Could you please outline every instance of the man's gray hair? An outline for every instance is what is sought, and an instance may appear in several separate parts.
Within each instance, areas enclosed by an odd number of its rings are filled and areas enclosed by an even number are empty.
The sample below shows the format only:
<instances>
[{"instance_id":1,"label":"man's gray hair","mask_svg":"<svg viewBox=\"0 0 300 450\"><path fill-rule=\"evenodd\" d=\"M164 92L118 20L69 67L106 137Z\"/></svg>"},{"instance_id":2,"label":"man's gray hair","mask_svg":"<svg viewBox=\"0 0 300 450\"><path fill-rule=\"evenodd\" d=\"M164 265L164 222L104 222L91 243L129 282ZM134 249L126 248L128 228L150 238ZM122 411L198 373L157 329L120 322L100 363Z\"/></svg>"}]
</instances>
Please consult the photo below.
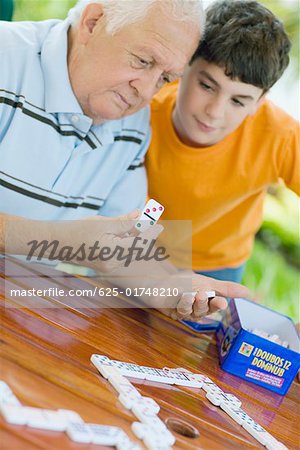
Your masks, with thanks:
<instances>
[{"instance_id":1,"label":"man's gray hair","mask_svg":"<svg viewBox=\"0 0 300 450\"><path fill-rule=\"evenodd\" d=\"M93 3L98 3L102 5L106 18L106 30L109 34L113 34L125 26L140 21L145 17L152 6L158 3L171 16L169 17L182 22L190 22L194 23L198 26L201 33L204 31L205 15L202 4L202 0L79 0L75 6L69 11L68 15L69 19L73 25L77 24L83 11L88 4Z\"/></svg>"}]
</instances>

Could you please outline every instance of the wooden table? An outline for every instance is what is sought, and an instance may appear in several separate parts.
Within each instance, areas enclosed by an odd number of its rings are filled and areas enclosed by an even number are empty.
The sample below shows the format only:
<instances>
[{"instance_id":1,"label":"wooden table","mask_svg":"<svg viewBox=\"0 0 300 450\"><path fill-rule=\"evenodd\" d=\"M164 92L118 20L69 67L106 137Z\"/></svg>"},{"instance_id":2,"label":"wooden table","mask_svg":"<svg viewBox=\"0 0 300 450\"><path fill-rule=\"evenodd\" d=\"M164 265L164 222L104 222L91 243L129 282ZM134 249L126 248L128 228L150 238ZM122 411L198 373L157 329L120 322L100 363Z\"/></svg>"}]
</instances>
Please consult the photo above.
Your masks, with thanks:
<instances>
[{"instance_id":1,"label":"wooden table","mask_svg":"<svg viewBox=\"0 0 300 450\"><path fill-rule=\"evenodd\" d=\"M284 398L223 371L219 366L214 336L210 334L199 334L153 310L130 308L102 308L96 303L107 299L76 298L49 296L43 298L37 307L16 308L22 300L11 297L8 292L12 286L27 288L35 284L40 270L38 265L27 266L19 262L12 262L12 268L24 270L25 276L12 278L6 274L6 292L4 289L4 258L1 262L2 307L1 312L1 379L5 381L24 405L53 409L66 408L77 411L86 422L90 422L120 426L137 442L129 427L135 417L119 403L116 393L109 383L100 376L90 361L90 356L94 353L104 354L111 358L154 367L184 367L194 372L204 373L215 381L221 388L236 395L240 398L247 413L290 449L299 449L299 385L295 382ZM174 433L177 440L174 449L225 449L232 450L264 448L219 408L214 406L205 398L203 390L177 387L139 380L131 380L142 394L154 398L161 406L160 418L165 419L181 419L199 431L199 436L193 438ZM96 449L100 446L75 444L63 433L30 429L22 426L10 426L0 417L1 428L0 449L26 450L33 449ZM51 269L42 281L48 285L67 288L94 285L95 281L81 279L62 274L52 280ZM4 291L7 300L4 305Z\"/></svg>"}]
</instances>

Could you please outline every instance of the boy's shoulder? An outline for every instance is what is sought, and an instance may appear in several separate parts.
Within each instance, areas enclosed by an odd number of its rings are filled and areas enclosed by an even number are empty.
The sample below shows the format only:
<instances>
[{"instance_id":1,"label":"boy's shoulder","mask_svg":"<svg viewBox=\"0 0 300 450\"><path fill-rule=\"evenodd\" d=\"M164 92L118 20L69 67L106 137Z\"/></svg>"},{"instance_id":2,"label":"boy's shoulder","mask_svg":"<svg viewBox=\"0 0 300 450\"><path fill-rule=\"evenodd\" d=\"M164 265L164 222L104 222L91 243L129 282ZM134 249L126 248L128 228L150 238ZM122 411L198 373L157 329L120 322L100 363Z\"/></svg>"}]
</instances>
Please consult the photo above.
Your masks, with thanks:
<instances>
[{"instance_id":1,"label":"boy's shoulder","mask_svg":"<svg viewBox=\"0 0 300 450\"><path fill-rule=\"evenodd\" d=\"M160 112L165 108L167 109L170 104L175 102L179 83L177 79L176 81L166 84L153 98L151 102L151 113Z\"/></svg>"},{"instance_id":2,"label":"boy's shoulder","mask_svg":"<svg viewBox=\"0 0 300 450\"><path fill-rule=\"evenodd\" d=\"M266 99L265 101L258 110L255 115L250 117L247 124L256 128L260 128L265 131L276 132L277 135L283 133L294 132L298 130L299 124L296 120L280 107L276 105L270 100Z\"/></svg>"}]
</instances>

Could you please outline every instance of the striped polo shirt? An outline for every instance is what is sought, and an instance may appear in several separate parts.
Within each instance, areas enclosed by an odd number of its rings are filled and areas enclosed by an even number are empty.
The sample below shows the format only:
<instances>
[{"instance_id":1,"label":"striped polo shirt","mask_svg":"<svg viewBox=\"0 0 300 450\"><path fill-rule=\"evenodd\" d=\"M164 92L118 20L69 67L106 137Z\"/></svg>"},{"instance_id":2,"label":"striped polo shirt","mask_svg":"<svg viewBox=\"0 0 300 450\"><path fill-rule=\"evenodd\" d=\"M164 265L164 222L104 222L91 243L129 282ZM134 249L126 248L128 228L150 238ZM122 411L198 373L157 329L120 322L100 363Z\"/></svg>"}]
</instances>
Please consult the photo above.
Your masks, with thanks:
<instances>
[{"instance_id":1,"label":"striped polo shirt","mask_svg":"<svg viewBox=\"0 0 300 450\"><path fill-rule=\"evenodd\" d=\"M131 116L94 126L92 120L84 114L71 88L67 65L67 31L70 25L68 21L49 20L41 22L0 23L0 212L41 220L70 220L92 215L116 216L143 206L146 196L146 175L143 162L150 138L149 109L145 108Z\"/></svg>"}]
</instances>

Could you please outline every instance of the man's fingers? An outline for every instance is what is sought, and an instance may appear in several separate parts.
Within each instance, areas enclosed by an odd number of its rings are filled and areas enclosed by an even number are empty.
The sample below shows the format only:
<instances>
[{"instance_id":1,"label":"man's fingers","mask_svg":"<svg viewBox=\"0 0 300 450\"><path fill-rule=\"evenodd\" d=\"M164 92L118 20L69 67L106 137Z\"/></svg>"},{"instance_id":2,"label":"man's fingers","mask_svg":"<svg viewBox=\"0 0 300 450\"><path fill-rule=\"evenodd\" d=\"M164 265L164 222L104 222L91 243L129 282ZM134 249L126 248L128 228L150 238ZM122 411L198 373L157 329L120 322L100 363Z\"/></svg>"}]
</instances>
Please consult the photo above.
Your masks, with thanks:
<instances>
[{"instance_id":1,"label":"man's fingers","mask_svg":"<svg viewBox=\"0 0 300 450\"><path fill-rule=\"evenodd\" d=\"M211 314L217 311L226 309L228 305L228 304L225 298L223 297L216 296L211 300L209 302L209 310L208 314Z\"/></svg>"},{"instance_id":2,"label":"man's fingers","mask_svg":"<svg viewBox=\"0 0 300 450\"><path fill-rule=\"evenodd\" d=\"M215 290L219 297L220 296L230 298L245 298L250 299L254 296L253 295L247 287L242 285L238 283L227 281L223 281L219 280L211 279L211 281L209 284L210 287Z\"/></svg>"},{"instance_id":3,"label":"man's fingers","mask_svg":"<svg viewBox=\"0 0 300 450\"><path fill-rule=\"evenodd\" d=\"M112 224L111 228L110 233L118 235L122 235L131 231L134 229L134 226L139 216L139 212L140 211L136 210L126 215L116 217L111 219L112 220Z\"/></svg>"},{"instance_id":4,"label":"man's fingers","mask_svg":"<svg viewBox=\"0 0 300 450\"><path fill-rule=\"evenodd\" d=\"M145 239L149 241L150 244L152 240L156 240L159 235L164 229L163 225L157 224L153 226L152 226L149 228L144 232L139 235L140 238Z\"/></svg>"},{"instance_id":5,"label":"man's fingers","mask_svg":"<svg viewBox=\"0 0 300 450\"><path fill-rule=\"evenodd\" d=\"M193 304L195 299L195 295L193 293L189 292L190 293L183 293L177 305L176 312L177 312L177 316L179 320L183 319L188 316L193 312Z\"/></svg>"},{"instance_id":6,"label":"man's fingers","mask_svg":"<svg viewBox=\"0 0 300 450\"><path fill-rule=\"evenodd\" d=\"M197 291L199 290L204 291L210 291L214 290L218 296L222 296L226 298L230 297L235 298L239 297L244 298L252 299L253 295L248 288L238 283L227 281L219 280L201 275L197 274L193 278L193 290Z\"/></svg>"}]
</instances>

